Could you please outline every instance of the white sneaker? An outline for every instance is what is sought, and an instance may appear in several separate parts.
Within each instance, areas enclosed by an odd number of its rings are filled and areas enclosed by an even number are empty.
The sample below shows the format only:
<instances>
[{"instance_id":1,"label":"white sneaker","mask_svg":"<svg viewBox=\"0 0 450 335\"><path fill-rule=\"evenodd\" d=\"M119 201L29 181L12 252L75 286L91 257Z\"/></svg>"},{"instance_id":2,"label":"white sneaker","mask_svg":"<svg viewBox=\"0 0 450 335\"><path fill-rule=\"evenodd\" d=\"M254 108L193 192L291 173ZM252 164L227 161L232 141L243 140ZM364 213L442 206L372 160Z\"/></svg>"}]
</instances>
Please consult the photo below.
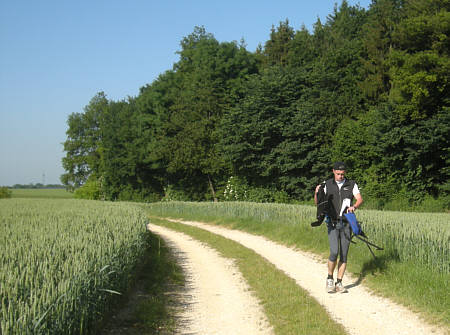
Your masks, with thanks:
<instances>
[{"instance_id":1,"label":"white sneaker","mask_svg":"<svg viewBox=\"0 0 450 335\"><path fill-rule=\"evenodd\" d=\"M335 287L333 279L327 279L326 286L327 292L330 293L334 293L336 291L336 287Z\"/></svg>"},{"instance_id":2,"label":"white sneaker","mask_svg":"<svg viewBox=\"0 0 450 335\"><path fill-rule=\"evenodd\" d=\"M335 291L340 293L344 293L348 292L346 288L343 286L342 282L337 282L335 287Z\"/></svg>"}]
</instances>

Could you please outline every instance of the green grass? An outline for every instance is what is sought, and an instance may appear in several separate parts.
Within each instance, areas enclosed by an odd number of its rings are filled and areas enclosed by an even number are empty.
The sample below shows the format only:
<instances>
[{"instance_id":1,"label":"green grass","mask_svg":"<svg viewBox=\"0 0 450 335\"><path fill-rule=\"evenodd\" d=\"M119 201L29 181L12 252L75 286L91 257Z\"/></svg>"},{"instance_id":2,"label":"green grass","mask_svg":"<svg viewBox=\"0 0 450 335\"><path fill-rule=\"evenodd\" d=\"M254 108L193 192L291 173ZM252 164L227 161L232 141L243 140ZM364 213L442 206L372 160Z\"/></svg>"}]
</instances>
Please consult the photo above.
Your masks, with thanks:
<instances>
[{"instance_id":1,"label":"green grass","mask_svg":"<svg viewBox=\"0 0 450 335\"><path fill-rule=\"evenodd\" d=\"M392 299L420 313L430 322L450 327L450 285L448 268L449 258L449 214L418 215L419 213L407 213L412 216L401 215L394 212L368 211L359 211L358 218L362 216L366 232L376 242L385 246L386 251L377 251L377 260L373 259L365 244L359 242L350 246L348 270L359 278L366 285L379 294ZM216 204L194 203L175 203L167 204L159 203L146 205L151 215L186 219L218 224L264 236L276 242L316 253L326 259L329 253L327 236L324 224L318 228L311 228L309 223L314 220L315 210L312 206L239 203L220 203ZM431 218L432 222L419 222ZM412 253L412 257L408 257L408 253ZM394 234L396 228L399 234Z\"/></svg>"},{"instance_id":2,"label":"green grass","mask_svg":"<svg viewBox=\"0 0 450 335\"><path fill-rule=\"evenodd\" d=\"M33 198L56 199L68 199L73 198L73 193L69 192L64 189L11 189L12 193L12 198Z\"/></svg>"},{"instance_id":3,"label":"green grass","mask_svg":"<svg viewBox=\"0 0 450 335\"><path fill-rule=\"evenodd\" d=\"M295 281L253 251L235 242L201 229L155 218L151 218L151 222L178 231L185 233L217 250L224 257L233 259L238 268L256 296L262 304L265 313L276 334L345 334L343 327L331 319L324 308L304 290L297 285Z\"/></svg>"},{"instance_id":4,"label":"green grass","mask_svg":"<svg viewBox=\"0 0 450 335\"><path fill-rule=\"evenodd\" d=\"M138 271L136 283L130 293L126 296L119 309L115 310L109 318L104 322L105 326L102 330L101 334L106 335L111 333L116 334L120 331L129 335L174 334L176 330L176 326L174 316L179 306L172 292L184 289L185 278L182 270L170 252L169 248L165 245L164 241L155 235L149 232L150 236L149 241L149 248L145 258ZM169 290L172 294L168 294Z\"/></svg>"}]
</instances>

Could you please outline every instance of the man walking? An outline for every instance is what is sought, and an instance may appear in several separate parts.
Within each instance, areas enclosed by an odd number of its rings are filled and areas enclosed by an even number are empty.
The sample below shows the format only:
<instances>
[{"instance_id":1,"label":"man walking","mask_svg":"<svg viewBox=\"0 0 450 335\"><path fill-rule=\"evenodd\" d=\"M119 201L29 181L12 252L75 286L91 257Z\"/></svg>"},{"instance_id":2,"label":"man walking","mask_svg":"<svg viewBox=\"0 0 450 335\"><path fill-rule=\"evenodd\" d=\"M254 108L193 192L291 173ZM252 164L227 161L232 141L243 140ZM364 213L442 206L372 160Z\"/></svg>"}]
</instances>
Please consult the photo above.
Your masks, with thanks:
<instances>
[{"instance_id":1,"label":"man walking","mask_svg":"<svg viewBox=\"0 0 450 335\"><path fill-rule=\"evenodd\" d=\"M353 212L362 205L363 200L356 182L345 178L346 168L344 162L336 162L333 166L333 173L334 177L317 186L315 190L314 200L317 206L317 194L322 186L328 200L329 210L329 218L327 222L328 236L330 248L330 255L328 261L328 275L326 285L327 293L338 292L347 292L347 289L343 286L342 281L346 269L347 261L347 256L350 243L351 230L348 223L343 220L344 211ZM337 280L334 284L333 274L337 264ZM338 252L339 254L339 263L337 263ZM353 204L354 198L357 201Z\"/></svg>"}]
</instances>

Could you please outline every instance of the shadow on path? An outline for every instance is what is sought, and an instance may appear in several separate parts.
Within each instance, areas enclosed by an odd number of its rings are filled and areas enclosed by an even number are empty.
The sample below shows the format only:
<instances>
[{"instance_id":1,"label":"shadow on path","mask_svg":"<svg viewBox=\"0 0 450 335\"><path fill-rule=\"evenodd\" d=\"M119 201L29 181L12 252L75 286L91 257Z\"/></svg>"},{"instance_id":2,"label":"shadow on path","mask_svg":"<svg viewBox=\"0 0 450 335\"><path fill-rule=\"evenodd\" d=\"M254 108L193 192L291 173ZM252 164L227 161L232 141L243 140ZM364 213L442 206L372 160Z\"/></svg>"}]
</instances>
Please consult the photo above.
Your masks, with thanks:
<instances>
[{"instance_id":1,"label":"shadow on path","mask_svg":"<svg viewBox=\"0 0 450 335\"><path fill-rule=\"evenodd\" d=\"M391 251L392 252L386 252L382 255L378 256L374 260L373 258L369 261L364 263L358 278L356 282L353 283L345 286L349 289L360 285L368 274L372 274L381 273L385 271L388 267L390 263L399 261L399 257L395 252Z\"/></svg>"}]
</instances>

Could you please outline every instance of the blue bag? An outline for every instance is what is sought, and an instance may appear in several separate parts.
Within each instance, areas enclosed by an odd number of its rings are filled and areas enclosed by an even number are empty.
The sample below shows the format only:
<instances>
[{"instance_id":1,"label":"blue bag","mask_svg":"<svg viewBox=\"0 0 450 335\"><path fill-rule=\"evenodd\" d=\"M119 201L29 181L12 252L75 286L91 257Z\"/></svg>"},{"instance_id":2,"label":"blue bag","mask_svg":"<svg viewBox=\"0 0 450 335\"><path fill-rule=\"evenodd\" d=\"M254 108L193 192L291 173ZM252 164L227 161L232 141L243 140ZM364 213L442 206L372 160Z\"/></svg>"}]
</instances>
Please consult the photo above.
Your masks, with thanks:
<instances>
[{"instance_id":1,"label":"blue bag","mask_svg":"<svg viewBox=\"0 0 450 335\"><path fill-rule=\"evenodd\" d=\"M369 250L375 259L375 255L371 248L371 246L376 248L376 250L383 250L383 248L378 246L367 240L367 236L365 234L362 230L360 223L356 220L356 217L354 213L345 213L344 216L346 220L349 224L353 233L353 234L350 239L350 242L354 236L355 237L364 242L368 246Z\"/></svg>"},{"instance_id":2,"label":"blue bag","mask_svg":"<svg viewBox=\"0 0 450 335\"><path fill-rule=\"evenodd\" d=\"M353 213L345 213L344 216L349 224L354 235L364 235L364 233L362 231L361 226L357 220L356 217L357 216Z\"/></svg>"}]
</instances>

